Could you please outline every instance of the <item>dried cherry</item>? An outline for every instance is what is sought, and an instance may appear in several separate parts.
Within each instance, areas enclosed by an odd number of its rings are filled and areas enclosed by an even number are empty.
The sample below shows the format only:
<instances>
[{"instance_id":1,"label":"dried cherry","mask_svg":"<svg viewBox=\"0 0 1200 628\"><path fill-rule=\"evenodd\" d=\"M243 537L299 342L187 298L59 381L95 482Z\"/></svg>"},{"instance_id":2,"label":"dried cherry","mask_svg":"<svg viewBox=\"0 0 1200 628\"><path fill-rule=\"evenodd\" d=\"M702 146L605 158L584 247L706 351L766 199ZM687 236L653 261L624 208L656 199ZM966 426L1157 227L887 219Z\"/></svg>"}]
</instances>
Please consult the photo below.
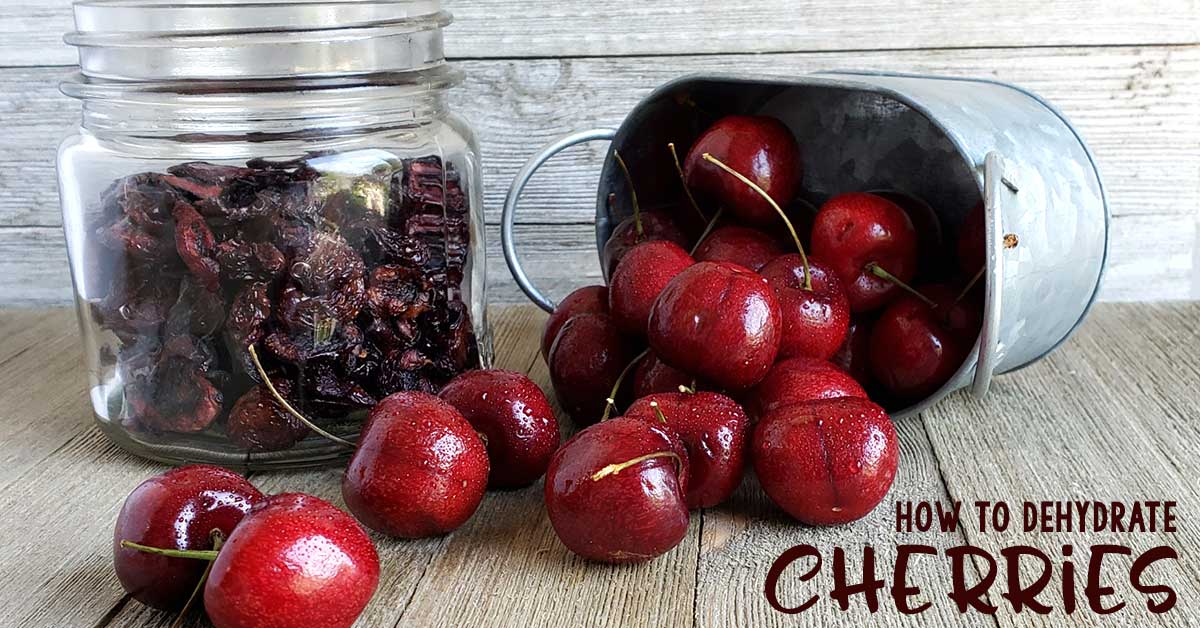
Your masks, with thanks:
<instances>
[{"instance_id":1,"label":"dried cherry","mask_svg":"<svg viewBox=\"0 0 1200 628\"><path fill-rule=\"evenodd\" d=\"M193 279L189 277L183 279L180 284L177 300L168 313L164 333L167 337L183 334L193 334L199 336L211 336L220 330L224 323L226 315L225 307L221 294L210 290L200 285Z\"/></svg>"},{"instance_id":2,"label":"dried cherry","mask_svg":"<svg viewBox=\"0 0 1200 628\"><path fill-rule=\"evenodd\" d=\"M201 215L189 203L178 201L172 213L176 222L175 243L178 253L184 264L199 281L210 290L216 292L219 288L220 265L213 256L215 252L215 237Z\"/></svg>"},{"instance_id":3,"label":"dried cherry","mask_svg":"<svg viewBox=\"0 0 1200 628\"><path fill-rule=\"evenodd\" d=\"M228 280L257 281L272 280L280 275L286 264L286 258L271 242L250 242L237 238L231 238L216 244L215 257L219 265L222 277Z\"/></svg>"},{"instance_id":4,"label":"dried cherry","mask_svg":"<svg viewBox=\"0 0 1200 628\"><path fill-rule=\"evenodd\" d=\"M256 371L246 349L262 340L266 332L265 324L271 315L272 306L268 293L268 284L260 282L245 284L234 298L225 322L226 347L244 373L257 377Z\"/></svg>"},{"instance_id":5,"label":"dried cherry","mask_svg":"<svg viewBox=\"0 0 1200 628\"><path fill-rule=\"evenodd\" d=\"M171 233L172 212L176 202L181 198L177 190L170 186L163 175L155 173L142 173L118 179L105 193L101 202L104 216L110 222L125 218L142 229L160 237Z\"/></svg>"},{"instance_id":6,"label":"dried cherry","mask_svg":"<svg viewBox=\"0 0 1200 628\"><path fill-rule=\"evenodd\" d=\"M368 304L374 316L378 319L411 319L429 310L433 299L430 282L419 269L392 264L377 266L371 273L366 294Z\"/></svg>"},{"instance_id":7,"label":"dried cherry","mask_svg":"<svg viewBox=\"0 0 1200 628\"><path fill-rule=\"evenodd\" d=\"M255 386L241 396L235 403L227 419L226 432L235 446L254 452L275 451L286 449L303 439L309 432L308 427L279 405L265 385L260 384ZM287 379L273 378L272 383L280 394L291 403L291 382Z\"/></svg>"},{"instance_id":8,"label":"dried cherry","mask_svg":"<svg viewBox=\"0 0 1200 628\"><path fill-rule=\"evenodd\" d=\"M169 258L174 252L171 243L145 229L126 217L97 230L97 237L100 243L107 248L135 260L150 262L159 262Z\"/></svg>"},{"instance_id":9,"label":"dried cherry","mask_svg":"<svg viewBox=\"0 0 1200 628\"><path fill-rule=\"evenodd\" d=\"M155 432L165 431L186 433L203 431L213 423L222 409L223 399L222 393L204 376L202 368L188 359L164 354L163 359L155 366L153 377L146 379L140 379L126 385L125 394L133 415L141 426Z\"/></svg>"}]
</instances>

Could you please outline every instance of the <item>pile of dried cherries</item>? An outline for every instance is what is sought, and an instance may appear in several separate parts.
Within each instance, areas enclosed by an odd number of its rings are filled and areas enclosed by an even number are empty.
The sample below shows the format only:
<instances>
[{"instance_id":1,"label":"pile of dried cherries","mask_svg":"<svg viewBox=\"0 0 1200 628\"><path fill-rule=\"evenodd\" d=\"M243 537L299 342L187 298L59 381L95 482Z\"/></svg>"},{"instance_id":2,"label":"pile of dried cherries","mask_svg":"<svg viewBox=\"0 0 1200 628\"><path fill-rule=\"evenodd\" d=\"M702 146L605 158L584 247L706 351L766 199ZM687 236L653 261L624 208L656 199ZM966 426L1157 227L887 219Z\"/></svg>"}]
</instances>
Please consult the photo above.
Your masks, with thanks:
<instances>
[{"instance_id":1,"label":"pile of dried cherries","mask_svg":"<svg viewBox=\"0 0 1200 628\"><path fill-rule=\"evenodd\" d=\"M320 422L337 424L397 390L436 391L454 375L479 365L479 353L462 287L471 239L469 198L456 170L436 156L381 162L364 174L337 173L338 155L311 155L293 161L250 160L244 167L194 162L120 178L104 192L88 235L89 314L97 326L116 335L115 349L102 352L102 364L123 387L123 408L118 413L125 429L150 435L204 433L227 439L235 446L252 452L288 449L307 435L309 428L277 409L261 373L298 410Z\"/></svg>"}]
</instances>

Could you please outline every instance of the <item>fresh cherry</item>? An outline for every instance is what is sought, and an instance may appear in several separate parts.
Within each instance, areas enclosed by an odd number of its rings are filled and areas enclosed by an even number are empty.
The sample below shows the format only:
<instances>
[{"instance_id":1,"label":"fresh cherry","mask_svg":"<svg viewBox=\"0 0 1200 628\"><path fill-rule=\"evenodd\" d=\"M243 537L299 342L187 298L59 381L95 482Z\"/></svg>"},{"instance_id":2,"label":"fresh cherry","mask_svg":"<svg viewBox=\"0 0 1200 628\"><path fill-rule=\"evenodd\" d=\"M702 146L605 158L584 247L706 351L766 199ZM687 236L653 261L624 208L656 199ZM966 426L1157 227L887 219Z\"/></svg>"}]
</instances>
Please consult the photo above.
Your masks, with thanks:
<instances>
[{"instance_id":1,"label":"fresh cherry","mask_svg":"<svg viewBox=\"0 0 1200 628\"><path fill-rule=\"evenodd\" d=\"M791 404L820 399L830 399L842 397L869 397L862 386L853 378L832 363L814 358L801 356L779 361L774 365L763 380L746 397L746 407L752 417L760 418L777 409Z\"/></svg>"},{"instance_id":2,"label":"fresh cherry","mask_svg":"<svg viewBox=\"0 0 1200 628\"><path fill-rule=\"evenodd\" d=\"M530 485L544 474L550 459L560 443L559 426L550 405L541 389L526 375L513 371L497 369L482 369L465 372L454 378L440 391L439 396L455 407L484 439L490 466L489 486L495 488L518 488Z\"/></svg>"},{"instance_id":3,"label":"fresh cherry","mask_svg":"<svg viewBox=\"0 0 1200 628\"><path fill-rule=\"evenodd\" d=\"M764 116L731 115L720 119L707 129L691 147L683 164L687 185L695 192L732 212L745 222L754 225L768 225L780 220L773 208L755 192L728 176L702 157L707 153L744 175L757 184L778 203L788 203L798 191L801 175L799 148L790 130L779 120Z\"/></svg>"},{"instance_id":4,"label":"fresh cherry","mask_svg":"<svg viewBox=\"0 0 1200 628\"><path fill-rule=\"evenodd\" d=\"M907 193L893 190L884 190L871 193L891 201L905 211L913 225L917 235L919 276L927 278L946 274L946 248L941 221L936 212L925 200Z\"/></svg>"},{"instance_id":5,"label":"fresh cherry","mask_svg":"<svg viewBox=\"0 0 1200 628\"><path fill-rule=\"evenodd\" d=\"M871 333L869 348L869 362L873 375L886 390L905 401L916 401L933 393L950 379L963 363L980 329L981 314L971 301L958 299L952 290L942 285L932 285L918 289L933 305L912 295L904 295L882 312Z\"/></svg>"},{"instance_id":6,"label":"fresh cherry","mask_svg":"<svg viewBox=\"0 0 1200 628\"><path fill-rule=\"evenodd\" d=\"M347 514L325 501L309 495L292 493L272 496L254 507L225 543L215 560L204 592L205 609L215 628L259 628L293 626L320 626L324 628L347 628L355 622L377 588L380 572L377 551L364 530Z\"/></svg>"},{"instance_id":7,"label":"fresh cherry","mask_svg":"<svg viewBox=\"0 0 1200 628\"><path fill-rule=\"evenodd\" d=\"M593 285L580 288L572 292L557 305L546 321L541 342L541 350L543 358L548 360L551 347L561 328L569 319L578 314L591 313L608 313L608 290L606 286Z\"/></svg>"},{"instance_id":8,"label":"fresh cherry","mask_svg":"<svg viewBox=\"0 0 1200 628\"><path fill-rule=\"evenodd\" d=\"M627 410L625 416L637 418L653 424L664 424L680 436L688 452L689 485L686 496L689 508L708 508L725 501L739 485L743 476L749 420L739 404L725 395L711 392L682 393L674 392L650 395L635 401Z\"/></svg>"},{"instance_id":9,"label":"fresh cherry","mask_svg":"<svg viewBox=\"0 0 1200 628\"><path fill-rule=\"evenodd\" d=\"M469 422L450 404L435 396L422 392L399 392L385 398L372 409L362 431L355 451L343 476L342 494L348 508L364 525L387 535L404 538L417 538L445 534L459 527L475 512L486 490L489 468L486 447Z\"/></svg>"},{"instance_id":10,"label":"fresh cherry","mask_svg":"<svg viewBox=\"0 0 1200 628\"><path fill-rule=\"evenodd\" d=\"M636 218L631 216L620 221L614 228L605 244L601 255L606 277L611 277L618 264L631 249L639 244L654 241L665 241L672 242L682 247L689 246L689 238L672 219L658 212L652 211L641 211L639 215L641 223L641 232L639 232Z\"/></svg>"},{"instance_id":11,"label":"fresh cherry","mask_svg":"<svg viewBox=\"0 0 1200 628\"><path fill-rule=\"evenodd\" d=\"M695 261L728 262L758 271L770 261L785 253L785 247L780 241L760 230L738 225L727 225L715 229L700 243L695 252Z\"/></svg>"},{"instance_id":12,"label":"fresh cherry","mask_svg":"<svg viewBox=\"0 0 1200 628\"><path fill-rule=\"evenodd\" d=\"M688 528L688 509L685 497L688 486L688 455L679 437L666 427L630 417L618 417L588 427L567 441L552 458L545 482L544 499L551 523L557 535L568 549L587 559L613 563L624 563L645 561L665 553L679 544L685 536Z\"/></svg>"},{"instance_id":13,"label":"fresh cherry","mask_svg":"<svg viewBox=\"0 0 1200 628\"><path fill-rule=\"evenodd\" d=\"M663 363L653 352L648 352L639 362L633 373L632 387L632 398L639 399L653 393L678 392L681 386L690 388L697 383L692 375Z\"/></svg>"},{"instance_id":14,"label":"fresh cherry","mask_svg":"<svg viewBox=\"0 0 1200 628\"><path fill-rule=\"evenodd\" d=\"M872 269L881 269L905 282L911 281L918 268L917 234L907 213L895 204L877 195L865 193L850 193L833 197L822 206L815 220L812 235L813 255L828 264L838 276L847 295L852 313L878 309L896 297L901 289L893 282L883 278Z\"/></svg>"},{"instance_id":15,"label":"fresh cherry","mask_svg":"<svg viewBox=\"0 0 1200 628\"><path fill-rule=\"evenodd\" d=\"M838 350L845 338L850 318L849 301L836 274L826 264L809 257L807 277L803 258L797 254L788 254L776 258L759 271L773 288L779 303L783 325L779 357L808 356L827 360Z\"/></svg>"},{"instance_id":16,"label":"fresh cherry","mask_svg":"<svg viewBox=\"0 0 1200 628\"><path fill-rule=\"evenodd\" d=\"M809 525L831 525L847 523L863 517L878 505L891 487L896 471L899 453L896 433L890 418L882 408L865 398L843 397L787 405L767 414L757 425L752 440L752 458L756 474L764 490L772 501L794 518Z\"/></svg>"},{"instance_id":17,"label":"fresh cherry","mask_svg":"<svg viewBox=\"0 0 1200 628\"><path fill-rule=\"evenodd\" d=\"M609 289L609 309L614 321L624 334L637 338L644 337L651 308L659 294L671 279L695 263L690 254L678 245L667 241L654 241L640 244L629 250L612 274Z\"/></svg>"},{"instance_id":18,"label":"fresh cherry","mask_svg":"<svg viewBox=\"0 0 1200 628\"><path fill-rule=\"evenodd\" d=\"M661 293L653 308L648 328L649 343L657 355L667 364L693 373L719 387L731 390L744 390L758 382L774 362L779 349L782 324L779 306L773 291L765 278L743 267L723 262L702 262L690 267L675 277Z\"/></svg>"},{"instance_id":19,"label":"fresh cherry","mask_svg":"<svg viewBox=\"0 0 1200 628\"><path fill-rule=\"evenodd\" d=\"M263 495L241 475L218 467L205 465L190 465L169 470L142 482L126 499L115 524L113 553L116 574L124 589L138 602L164 610L181 609L200 581L206 566L204 561L187 558L165 556L120 546L123 540L154 548L191 551L213 549L213 531L217 531L222 539L226 539L254 504L263 500Z\"/></svg>"},{"instance_id":20,"label":"fresh cherry","mask_svg":"<svg viewBox=\"0 0 1200 628\"><path fill-rule=\"evenodd\" d=\"M873 327L874 318L860 316L851 319L845 339L842 345L830 360L834 364L847 373L866 388L870 387L873 381L869 364L869 348L871 331Z\"/></svg>"},{"instance_id":21,"label":"fresh cherry","mask_svg":"<svg viewBox=\"0 0 1200 628\"><path fill-rule=\"evenodd\" d=\"M587 425L599 419L607 404L607 400L622 371L636 355L628 340L622 335L611 317L604 314L582 314L572 318L563 326L550 352L549 369L554 391L560 405L578 425Z\"/></svg>"}]
</instances>

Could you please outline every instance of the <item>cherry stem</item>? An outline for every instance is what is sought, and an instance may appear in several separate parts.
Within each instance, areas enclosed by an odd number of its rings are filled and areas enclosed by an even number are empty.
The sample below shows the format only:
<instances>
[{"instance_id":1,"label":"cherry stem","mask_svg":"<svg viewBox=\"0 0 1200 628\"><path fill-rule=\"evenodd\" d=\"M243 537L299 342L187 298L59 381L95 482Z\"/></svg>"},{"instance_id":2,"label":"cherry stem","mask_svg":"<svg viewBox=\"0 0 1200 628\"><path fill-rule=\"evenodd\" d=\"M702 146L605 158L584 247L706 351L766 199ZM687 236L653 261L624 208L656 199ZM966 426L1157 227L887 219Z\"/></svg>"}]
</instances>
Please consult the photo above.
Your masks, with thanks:
<instances>
[{"instance_id":1,"label":"cherry stem","mask_svg":"<svg viewBox=\"0 0 1200 628\"><path fill-rule=\"evenodd\" d=\"M280 394L271 381L257 355L255 347L252 343L246 348L259 375L275 400L290 414L314 432L330 441L351 449L355 447L354 443L336 436L322 429L300 413Z\"/></svg>"},{"instance_id":2,"label":"cherry stem","mask_svg":"<svg viewBox=\"0 0 1200 628\"><path fill-rule=\"evenodd\" d=\"M883 268L877 262L870 262L864 267L867 271L880 278L890 282L895 285L905 290L931 307L936 308L937 304L891 273Z\"/></svg>"},{"instance_id":3,"label":"cherry stem","mask_svg":"<svg viewBox=\"0 0 1200 628\"><path fill-rule=\"evenodd\" d=\"M186 615L194 605L204 587L207 580L211 572L214 562L210 561L206 566L196 586L191 593L187 601L172 624L170 628L180 628ZM219 552L224 542L225 538L222 532L218 529L213 528L210 533L210 537L212 541L212 551Z\"/></svg>"},{"instance_id":4,"label":"cherry stem","mask_svg":"<svg viewBox=\"0 0 1200 628\"><path fill-rule=\"evenodd\" d=\"M711 232L715 227L718 221L723 215L725 208L721 206L708 223L689 253L690 255L694 255L704 240Z\"/></svg>"},{"instance_id":5,"label":"cherry stem","mask_svg":"<svg viewBox=\"0 0 1200 628\"><path fill-rule=\"evenodd\" d=\"M623 173L629 189L633 208L633 214L637 236L640 238L644 232L640 214L640 209L635 188L628 167L618 151L613 150L613 155Z\"/></svg>"},{"instance_id":6,"label":"cherry stem","mask_svg":"<svg viewBox=\"0 0 1200 628\"><path fill-rule=\"evenodd\" d=\"M649 405L653 408L657 416L661 423L667 424L667 420L659 405L656 401L651 401Z\"/></svg>"},{"instance_id":7,"label":"cherry stem","mask_svg":"<svg viewBox=\"0 0 1200 628\"><path fill-rule=\"evenodd\" d=\"M600 421L605 421L610 418L612 410L616 409L616 404L615 399L624 380L628 375L636 364L648 354L649 349L644 350L623 368L611 389L610 394L606 399L606 403L604 411Z\"/></svg>"},{"instance_id":8,"label":"cherry stem","mask_svg":"<svg viewBox=\"0 0 1200 628\"><path fill-rule=\"evenodd\" d=\"M696 384L694 379L690 387L682 384L678 386L679 393L690 394L696 394Z\"/></svg>"},{"instance_id":9,"label":"cherry stem","mask_svg":"<svg viewBox=\"0 0 1200 628\"><path fill-rule=\"evenodd\" d=\"M702 157L736 178L748 186L762 197L782 219L787 227L801 257L805 276L804 289L811 291L812 287L811 274L807 255L794 227L780 206L762 188L745 176L726 165L708 153L704 153Z\"/></svg>"},{"instance_id":10,"label":"cherry stem","mask_svg":"<svg viewBox=\"0 0 1200 628\"><path fill-rule=\"evenodd\" d=\"M968 293L972 290L982 277L986 270L986 265L983 265L966 285L958 295L955 300L955 304L964 299Z\"/></svg>"},{"instance_id":11,"label":"cherry stem","mask_svg":"<svg viewBox=\"0 0 1200 628\"><path fill-rule=\"evenodd\" d=\"M668 451L662 451L643 455L620 463L609 464L592 474L591 479L597 481L610 475L615 475L628 468L648 460L670 457L674 459L677 467L677 474L682 472L682 461L678 454Z\"/></svg>"},{"instance_id":12,"label":"cherry stem","mask_svg":"<svg viewBox=\"0 0 1200 628\"><path fill-rule=\"evenodd\" d=\"M123 540L120 544L122 548L131 549L146 553L175 558L182 558L211 561L216 559L218 552L215 550L183 550L153 547L143 545L127 540Z\"/></svg>"},{"instance_id":13,"label":"cherry stem","mask_svg":"<svg viewBox=\"0 0 1200 628\"><path fill-rule=\"evenodd\" d=\"M677 154L675 144L671 141L667 146L671 154L674 165L679 177L681 184L692 207L702 220L706 220L706 216L699 206L686 182L684 172Z\"/></svg>"}]
</instances>

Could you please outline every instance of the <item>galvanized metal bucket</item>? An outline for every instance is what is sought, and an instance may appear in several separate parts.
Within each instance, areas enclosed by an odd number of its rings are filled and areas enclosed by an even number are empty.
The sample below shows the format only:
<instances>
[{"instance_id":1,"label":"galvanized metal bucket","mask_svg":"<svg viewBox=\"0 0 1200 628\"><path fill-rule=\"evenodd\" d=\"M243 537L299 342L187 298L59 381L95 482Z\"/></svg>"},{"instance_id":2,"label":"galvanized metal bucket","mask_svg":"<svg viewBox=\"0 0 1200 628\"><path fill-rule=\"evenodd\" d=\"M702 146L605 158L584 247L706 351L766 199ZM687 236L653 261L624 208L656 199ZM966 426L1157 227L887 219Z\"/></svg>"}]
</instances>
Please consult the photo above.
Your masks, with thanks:
<instances>
[{"instance_id":1,"label":"galvanized metal bucket","mask_svg":"<svg viewBox=\"0 0 1200 628\"><path fill-rule=\"evenodd\" d=\"M951 379L933 395L894 414L898 419L918 412L955 390L969 385L976 396L986 395L993 375L1018 369L1043 357L1068 338L1084 319L1097 295L1107 256L1110 213L1096 162L1079 134L1059 111L1038 96L1019 87L997 81L897 74L837 71L796 78L752 78L712 75L688 76L662 86L635 107L617 130L597 129L568 135L542 148L516 175L506 199L502 219L502 245L511 273L527 296L548 312L554 304L534 286L520 264L513 235L518 199L528 180L543 163L566 147L593 140L610 140L635 172L650 170L677 182L676 174L659 169L667 141L685 148L701 129L691 128L700 118L696 103L719 103L721 112L758 113L775 116L789 126L801 143L804 162L804 199L818 205L836 193L887 188L901 190L926 200L938 214L945 232L953 237L971 209L983 199L987 259L984 317L980 337L968 358ZM610 157L604 165L599 185L595 223L597 248L601 251L613 227L626 215L606 202L610 193L627 194L625 179ZM669 200L638 188L644 207Z\"/></svg>"}]
</instances>

